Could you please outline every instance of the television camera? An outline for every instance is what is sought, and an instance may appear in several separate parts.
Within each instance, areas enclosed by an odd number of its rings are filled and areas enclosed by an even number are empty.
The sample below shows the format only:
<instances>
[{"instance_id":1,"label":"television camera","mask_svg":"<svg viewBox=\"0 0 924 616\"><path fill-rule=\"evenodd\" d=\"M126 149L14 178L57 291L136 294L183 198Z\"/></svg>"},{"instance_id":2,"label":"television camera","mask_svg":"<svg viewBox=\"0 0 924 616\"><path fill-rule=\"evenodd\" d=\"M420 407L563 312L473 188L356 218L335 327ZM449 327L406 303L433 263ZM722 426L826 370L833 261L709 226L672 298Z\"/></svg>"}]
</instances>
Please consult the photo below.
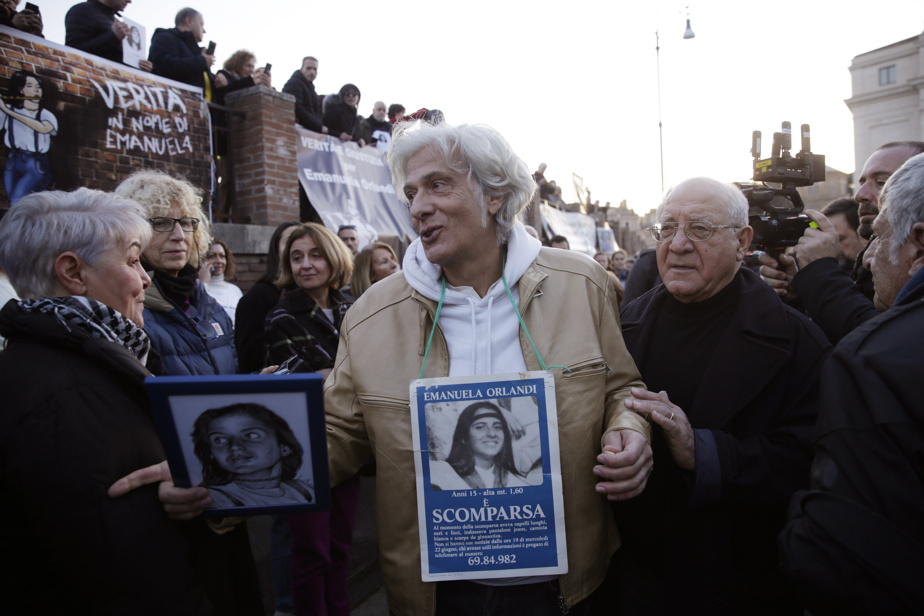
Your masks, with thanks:
<instances>
[{"instance_id":1,"label":"television camera","mask_svg":"<svg viewBox=\"0 0 924 616\"><path fill-rule=\"evenodd\" d=\"M796 188L800 186L808 186L825 180L825 156L811 153L810 130L808 123L801 126L801 151L793 157L791 153L792 130L790 122L782 122L782 131L774 133L770 158L761 159L761 131L754 131L752 136L753 182L736 182L735 184L746 196L749 206L749 225L755 230L750 250L767 252L776 259L788 247L796 245L807 227L818 227L812 219L803 214L804 203Z\"/></svg>"}]
</instances>

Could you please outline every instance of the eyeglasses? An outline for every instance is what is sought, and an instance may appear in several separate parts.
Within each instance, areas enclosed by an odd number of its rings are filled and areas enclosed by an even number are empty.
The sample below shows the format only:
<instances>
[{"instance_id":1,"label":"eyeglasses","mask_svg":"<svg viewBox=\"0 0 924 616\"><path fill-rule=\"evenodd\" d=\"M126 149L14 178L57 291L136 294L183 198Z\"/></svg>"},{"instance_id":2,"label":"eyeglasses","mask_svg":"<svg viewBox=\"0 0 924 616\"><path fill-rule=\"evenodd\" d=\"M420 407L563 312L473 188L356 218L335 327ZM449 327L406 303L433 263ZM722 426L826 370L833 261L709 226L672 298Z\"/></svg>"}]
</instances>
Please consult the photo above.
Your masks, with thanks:
<instances>
[{"instance_id":1,"label":"eyeglasses","mask_svg":"<svg viewBox=\"0 0 924 616\"><path fill-rule=\"evenodd\" d=\"M209 323L204 323L202 318L199 314L195 307L188 303L187 303L184 310L184 314L194 323L196 330L201 336L207 340L213 340L217 339L219 335L217 330Z\"/></svg>"},{"instance_id":2,"label":"eyeglasses","mask_svg":"<svg viewBox=\"0 0 924 616\"><path fill-rule=\"evenodd\" d=\"M651 235L656 242L664 242L672 240L676 233L678 228L682 226L683 231L686 237L692 241L700 242L709 240L714 234L717 229L727 228L734 229L740 228L739 226L727 225L715 225L707 221L695 220L681 223L673 222L658 223L649 228Z\"/></svg>"},{"instance_id":3,"label":"eyeglasses","mask_svg":"<svg viewBox=\"0 0 924 616\"><path fill-rule=\"evenodd\" d=\"M349 97L354 97L354 96L358 97L359 95L359 93L354 91L350 91L345 93L344 96Z\"/></svg>"},{"instance_id":4,"label":"eyeglasses","mask_svg":"<svg viewBox=\"0 0 924 616\"><path fill-rule=\"evenodd\" d=\"M198 218L185 217L177 219L168 217L159 217L149 219L155 232L172 232L178 222L183 231L187 233L191 233L197 230L199 222Z\"/></svg>"}]
</instances>

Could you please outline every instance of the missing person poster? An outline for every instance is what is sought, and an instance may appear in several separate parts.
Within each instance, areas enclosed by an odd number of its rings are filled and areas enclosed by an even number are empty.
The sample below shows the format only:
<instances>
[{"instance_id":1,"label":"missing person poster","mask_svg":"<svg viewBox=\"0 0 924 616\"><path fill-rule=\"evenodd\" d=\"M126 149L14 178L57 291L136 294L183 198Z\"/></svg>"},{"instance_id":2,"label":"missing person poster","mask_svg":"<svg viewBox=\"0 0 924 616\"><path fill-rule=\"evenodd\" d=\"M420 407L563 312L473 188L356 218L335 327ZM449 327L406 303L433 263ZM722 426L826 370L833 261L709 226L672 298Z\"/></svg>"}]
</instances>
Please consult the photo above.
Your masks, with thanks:
<instances>
[{"instance_id":1,"label":"missing person poster","mask_svg":"<svg viewBox=\"0 0 924 616\"><path fill-rule=\"evenodd\" d=\"M147 59L147 42L146 31L143 25L123 17L122 21L129 29L128 35L122 40L123 50L123 63L139 69L141 61Z\"/></svg>"},{"instance_id":2,"label":"missing person poster","mask_svg":"<svg viewBox=\"0 0 924 616\"><path fill-rule=\"evenodd\" d=\"M567 564L556 406L553 377L549 372L527 372L487 376L423 379L412 382L410 393L414 442L423 581L501 578L566 574Z\"/></svg>"}]
</instances>

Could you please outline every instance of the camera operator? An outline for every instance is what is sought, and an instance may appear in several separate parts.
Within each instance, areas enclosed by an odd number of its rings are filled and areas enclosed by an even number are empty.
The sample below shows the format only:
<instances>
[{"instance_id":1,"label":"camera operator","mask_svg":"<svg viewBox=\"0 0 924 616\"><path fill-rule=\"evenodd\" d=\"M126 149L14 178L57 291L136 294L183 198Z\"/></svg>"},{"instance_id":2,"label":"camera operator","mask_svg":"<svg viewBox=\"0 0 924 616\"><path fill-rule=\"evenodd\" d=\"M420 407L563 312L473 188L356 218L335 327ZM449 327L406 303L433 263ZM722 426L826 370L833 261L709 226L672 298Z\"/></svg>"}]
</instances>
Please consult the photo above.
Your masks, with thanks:
<instances>
[{"instance_id":1,"label":"camera operator","mask_svg":"<svg viewBox=\"0 0 924 616\"><path fill-rule=\"evenodd\" d=\"M839 236L833 224L821 213L809 210L804 212L815 220L819 228L808 228L795 247L787 254L781 255L779 263L767 254L760 257L762 279L786 301L801 299L805 312L821 327L833 345L859 325L878 314L872 302L872 291L867 272L861 276L863 252L858 256L853 275L848 274L839 267L837 259L841 251ZM861 173L856 198L859 204L860 227L859 234L869 240L872 223L878 213L879 193L888 178L909 158L924 151L924 142L903 141L887 143L876 150L867 161ZM864 286L870 287L864 294Z\"/></svg>"}]
</instances>

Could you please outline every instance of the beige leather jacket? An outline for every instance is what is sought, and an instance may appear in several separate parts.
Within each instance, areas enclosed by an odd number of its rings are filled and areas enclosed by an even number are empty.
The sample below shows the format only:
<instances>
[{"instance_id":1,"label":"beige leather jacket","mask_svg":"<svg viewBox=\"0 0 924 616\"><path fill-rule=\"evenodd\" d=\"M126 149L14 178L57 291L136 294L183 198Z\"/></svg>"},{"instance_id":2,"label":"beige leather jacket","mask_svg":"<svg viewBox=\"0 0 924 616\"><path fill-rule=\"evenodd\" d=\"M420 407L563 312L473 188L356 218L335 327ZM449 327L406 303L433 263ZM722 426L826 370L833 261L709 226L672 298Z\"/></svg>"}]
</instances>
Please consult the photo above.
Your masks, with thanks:
<instances>
[{"instance_id":1,"label":"beige leather jacket","mask_svg":"<svg viewBox=\"0 0 924 616\"><path fill-rule=\"evenodd\" d=\"M569 572L560 578L561 593L568 607L588 596L603 580L610 557L620 542L606 499L595 492L596 476L592 473L605 431L628 428L650 436L646 419L623 406L631 386L643 387L638 371L622 340L618 318L609 297L607 274L589 260L567 251L544 248L518 282L522 317L544 361L550 366L568 366L570 371L552 367L555 379ZM325 390L328 444L332 483L337 483L355 474L371 452L377 460L377 522L381 563L390 612L400 615L430 616L434 613L436 584L422 582L409 393L409 383L418 377L437 304L416 293L399 273L379 283L364 294L345 316L336 363ZM448 376L448 348L440 330L436 330L423 378ZM521 326L520 343L529 370L541 370L538 360Z\"/></svg>"}]
</instances>

